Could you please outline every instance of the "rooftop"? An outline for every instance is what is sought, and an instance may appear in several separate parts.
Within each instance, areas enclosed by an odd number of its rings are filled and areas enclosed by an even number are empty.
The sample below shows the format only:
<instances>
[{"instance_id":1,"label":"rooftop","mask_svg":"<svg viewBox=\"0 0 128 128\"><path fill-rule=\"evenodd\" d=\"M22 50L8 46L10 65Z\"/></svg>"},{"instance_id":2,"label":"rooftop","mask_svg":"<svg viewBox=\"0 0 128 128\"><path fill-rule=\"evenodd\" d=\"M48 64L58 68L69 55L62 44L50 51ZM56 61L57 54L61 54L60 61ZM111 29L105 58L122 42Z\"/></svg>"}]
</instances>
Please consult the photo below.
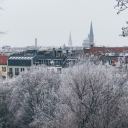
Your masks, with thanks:
<instances>
[{"instance_id":1,"label":"rooftop","mask_svg":"<svg viewBox=\"0 0 128 128\"><path fill-rule=\"evenodd\" d=\"M7 60L8 56L0 56L0 64L2 65L3 64L7 64Z\"/></svg>"}]
</instances>

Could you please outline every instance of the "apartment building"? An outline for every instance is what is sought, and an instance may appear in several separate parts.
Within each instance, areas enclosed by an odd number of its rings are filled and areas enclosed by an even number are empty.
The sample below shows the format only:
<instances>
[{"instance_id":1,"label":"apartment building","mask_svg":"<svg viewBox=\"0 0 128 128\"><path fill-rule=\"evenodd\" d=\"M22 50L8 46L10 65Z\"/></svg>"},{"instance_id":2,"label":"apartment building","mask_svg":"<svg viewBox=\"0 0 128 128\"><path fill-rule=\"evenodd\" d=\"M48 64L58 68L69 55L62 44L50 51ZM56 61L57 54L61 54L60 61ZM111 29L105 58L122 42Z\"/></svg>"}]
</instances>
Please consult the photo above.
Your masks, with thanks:
<instances>
[{"instance_id":1,"label":"apartment building","mask_svg":"<svg viewBox=\"0 0 128 128\"><path fill-rule=\"evenodd\" d=\"M7 59L7 64L8 76L9 78L16 77L18 75L20 74L18 73L28 70L30 70L30 67L35 64L35 62L37 58L36 53L37 55L37 50L28 50L28 51L21 53L10 55Z\"/></svg>"}]
</instances>

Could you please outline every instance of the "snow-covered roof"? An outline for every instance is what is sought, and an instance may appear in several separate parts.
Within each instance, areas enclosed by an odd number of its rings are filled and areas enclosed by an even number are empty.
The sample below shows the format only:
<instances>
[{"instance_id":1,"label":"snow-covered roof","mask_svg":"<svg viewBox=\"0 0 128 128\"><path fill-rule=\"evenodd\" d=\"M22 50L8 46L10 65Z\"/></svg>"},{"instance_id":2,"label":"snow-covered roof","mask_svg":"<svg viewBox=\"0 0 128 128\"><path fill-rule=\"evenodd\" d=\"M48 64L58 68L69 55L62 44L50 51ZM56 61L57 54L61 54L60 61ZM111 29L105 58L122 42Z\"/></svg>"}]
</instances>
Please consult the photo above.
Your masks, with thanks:
<instances>
[{"instance_id":1,"label":"snow-covered roof","mask_svg":"<svg viewBox=\"0 0 128 128\"><path fill-rule=\"evenodd\" d=\"M7 59L12 59L16 60L14 59L23 60L30 60L34 58L32 57L16 57L18 56L14 57L11 56Z\"/></svg>"}]
</instances>

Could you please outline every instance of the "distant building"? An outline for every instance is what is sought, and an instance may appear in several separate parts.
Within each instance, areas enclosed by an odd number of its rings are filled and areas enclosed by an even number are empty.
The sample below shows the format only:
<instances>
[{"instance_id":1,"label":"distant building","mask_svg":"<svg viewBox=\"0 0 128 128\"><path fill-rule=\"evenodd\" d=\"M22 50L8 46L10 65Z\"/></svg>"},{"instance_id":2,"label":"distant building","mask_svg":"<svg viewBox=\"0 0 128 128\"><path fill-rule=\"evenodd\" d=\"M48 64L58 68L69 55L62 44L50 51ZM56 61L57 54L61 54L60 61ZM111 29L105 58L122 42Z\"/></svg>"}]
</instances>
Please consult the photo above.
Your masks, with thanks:
<instances>
[{"instance_id":1,"label":"distant building","mask_svg":"<svg viewBox=\"0 0 128 128\"><path fill-rule=\"evenodd\" d=\"M13 50L16 52L22 52L26 50L26 47L13 47Z\"/></svg>"},{"instance_id":2,"label":"distant building","mask_svg":"<svg viewBox=\"0 0 128 128\"><path fill-rule=\"evenodd\" d=\"M69 47L72 47L72 43L71 32L70 33L68 44Z\"/></svg>"},{"instance_id":3,"label":"distant building","mask_svg":"<svg viewBox=\"0 0 128 128\"><path fill-rule=\"evenodd\" d=\"M13 49L9 46L4 45L2 48L3 50L7 49L8 50Z\"/></svg>"},{"instance_id":4,"label":"distant building","mask_svg":"<svg viewBox=\"0 0 128 128\"><path fill-rule=\"evenodd\" d=\"M86 48L90 48L90 45L89 36L88 34L88 39L87 37L84 41L83 39L82 47Z\"/></svg>"}]
</instances>

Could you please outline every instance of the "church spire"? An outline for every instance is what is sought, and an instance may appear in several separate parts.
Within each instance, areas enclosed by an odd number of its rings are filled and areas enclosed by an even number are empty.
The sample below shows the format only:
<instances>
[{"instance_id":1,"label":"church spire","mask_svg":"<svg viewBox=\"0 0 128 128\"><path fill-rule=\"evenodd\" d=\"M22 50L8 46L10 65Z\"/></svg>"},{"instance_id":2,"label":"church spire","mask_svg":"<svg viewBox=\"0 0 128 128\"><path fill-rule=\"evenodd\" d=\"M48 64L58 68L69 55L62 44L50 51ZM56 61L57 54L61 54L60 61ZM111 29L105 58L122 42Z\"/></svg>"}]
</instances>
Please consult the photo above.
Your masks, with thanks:
<instances>
[{"instance_id":1,"label":"church spire","mask_svg":"<svg viewBox=\"0 0 128 128\"><path fill-rule=\"evenodd\" d=\"M92 23L91 21L90 32L89 38L90 42L90 45L93 45L94 43L94 37L93 30Z\"/></svg>"}]
</instances>

